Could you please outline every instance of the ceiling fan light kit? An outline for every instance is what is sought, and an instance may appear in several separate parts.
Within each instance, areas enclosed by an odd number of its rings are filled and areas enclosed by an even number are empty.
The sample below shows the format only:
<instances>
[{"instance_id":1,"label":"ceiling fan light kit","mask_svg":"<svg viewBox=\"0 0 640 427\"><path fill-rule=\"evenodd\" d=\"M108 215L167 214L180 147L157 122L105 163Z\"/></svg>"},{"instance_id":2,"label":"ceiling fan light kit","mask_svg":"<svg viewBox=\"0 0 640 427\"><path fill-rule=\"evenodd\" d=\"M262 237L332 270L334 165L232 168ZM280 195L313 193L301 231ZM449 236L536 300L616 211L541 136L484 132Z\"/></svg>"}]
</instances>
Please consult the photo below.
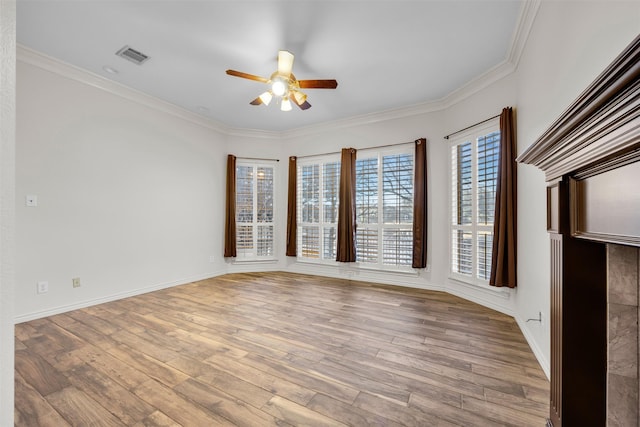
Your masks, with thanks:
<instances>
[{"instance_id":1,"label":"ceiling fan light kit","mask_svg":"<svg viewBox=\"0 0 640 427\"><path fill-rule=\"evenodd\" d=\"M292 107L291 103L296 104L300 109L305 110L311 107L307 99L307 95L300 90L300 88L311 89L335 89L338 85L337 81L332 79L318 80L297 80L292 72L293 67L294 55L288 51L282 50L278 52L278 61L277 70L268 79L263 77L250 74L229 69L225 72L229 75L265 83L271 88L249 103L252 105L269 105L275 95L279 102L281 111L290 111Z\"/></svg>"}]
</instances>

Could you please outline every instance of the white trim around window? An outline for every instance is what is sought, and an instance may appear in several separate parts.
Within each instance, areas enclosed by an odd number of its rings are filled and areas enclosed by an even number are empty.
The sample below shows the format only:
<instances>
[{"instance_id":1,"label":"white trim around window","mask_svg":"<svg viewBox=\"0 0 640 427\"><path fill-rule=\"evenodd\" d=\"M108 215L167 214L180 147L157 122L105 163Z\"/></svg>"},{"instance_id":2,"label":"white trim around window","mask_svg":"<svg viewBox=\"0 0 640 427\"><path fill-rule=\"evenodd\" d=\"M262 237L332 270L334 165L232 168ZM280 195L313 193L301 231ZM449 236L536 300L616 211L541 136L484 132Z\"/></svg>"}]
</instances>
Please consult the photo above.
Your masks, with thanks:
<instances>
[{"instance_id":1,"label":"white trim around window","mask_svg":"<svg viewBox=\"0 0 640 427\"><path fill-rule=\"evenodd\" d=\"M449 199L449 267L450 277L457 281L482 286L487 285L490 273L493 232L493 220L495 209L495 196L499 151L500 132L497 118L459 134L450 140Z\"/></svg>"},{"instance_id":2,"label":"white trim around window","mask_svg":"<svg viewBox=\"0 0 640 427\"><path fill-rule=\"evenodd\" d=\"M275 238L277 231L275 223L276 206L274 189L276 176L276 162L244 160L238 159L236 165L236 243L237 251L236 262L262 262L275 260Z\"/></svg>"},{"instance_id":3,"label":"white trim around window","mask_svg":"<svg viewBox=\"0 0 640 427\"><path fill-rule=\"evenodd\" d=\"M358 266L363 269L373 269L389 271L412 271L413 229L414 144L359 150L357 154L356 167L356 216L357 220L356 237L356 256Z\"/></svg>"},{"instance_id":4,"label":"white trim around window","mask_svg":"<svg viewBox=\"0 0 640 427\"><path fill-rule=\"evenodd\" d=\"M339 197L340 154L330 154L299 159L297 163L297 257L299 261L330 264L336 264L336 255L337 220Z\"/></svg>"}]
</instances>

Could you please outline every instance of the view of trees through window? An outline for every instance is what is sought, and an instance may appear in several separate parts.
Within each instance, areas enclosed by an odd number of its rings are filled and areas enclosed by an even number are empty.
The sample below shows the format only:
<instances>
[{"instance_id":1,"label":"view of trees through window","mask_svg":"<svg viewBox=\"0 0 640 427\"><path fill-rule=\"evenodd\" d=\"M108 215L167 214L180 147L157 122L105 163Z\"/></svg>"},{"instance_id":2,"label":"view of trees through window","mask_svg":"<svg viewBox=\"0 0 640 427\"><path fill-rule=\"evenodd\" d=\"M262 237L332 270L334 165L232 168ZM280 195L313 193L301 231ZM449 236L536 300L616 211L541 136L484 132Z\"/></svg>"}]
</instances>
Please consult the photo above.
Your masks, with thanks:
<instances>
[{"instance_id":1,"label":"view of trees through window","mask_svg":"<svg viewBox=\"0 0 640 427\"><path fill-rule=\"evenodd\" d=\"M452 188L451 265L452 272L480 280L488 280L490 275L497 176L499 153L500 131L484 128L479 130L480 133L455 142L451 149L452 171Z\"/></svg>"}]
</instances>

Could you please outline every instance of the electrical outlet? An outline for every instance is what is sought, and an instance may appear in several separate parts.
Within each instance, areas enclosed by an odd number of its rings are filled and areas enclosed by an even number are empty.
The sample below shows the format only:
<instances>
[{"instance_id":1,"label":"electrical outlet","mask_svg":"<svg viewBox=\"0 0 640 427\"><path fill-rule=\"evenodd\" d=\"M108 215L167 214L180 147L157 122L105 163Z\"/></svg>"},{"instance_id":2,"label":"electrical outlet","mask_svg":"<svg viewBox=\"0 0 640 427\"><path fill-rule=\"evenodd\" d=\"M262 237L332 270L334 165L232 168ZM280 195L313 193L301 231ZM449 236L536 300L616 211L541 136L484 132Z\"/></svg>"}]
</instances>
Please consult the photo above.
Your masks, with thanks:
<instances>
[{"instance_id":1,"label":"electrical outlet","mask_svg":"<svg viewBox=\"0 0 640 427\"><path fill-rule=\"evenodd\" d=\"M215 261L215 257L214 255L210 255L209 258L209 262L212 263Z\"/></svg>"},{"instance_id":2,"label":"electrical outlet","mask_svg":"<svg viewBox=\"0 0 640 427\"><path fill-rule=\"evenodd\" d=\"M48 282L46 281L39 281L37 284L37 293L40 294L47 293L48 291Z\"/></svg>"},{"instance_id":3,"label":"electrical outlet","mask_svg":"<svg viewBox=\"0 0 640 427\"><path fill-rule=\"evenodd\" d=\"M73 278L72 280L72 284L74 288L81 287L80 278Z\"/></svg>"}]
</instances>

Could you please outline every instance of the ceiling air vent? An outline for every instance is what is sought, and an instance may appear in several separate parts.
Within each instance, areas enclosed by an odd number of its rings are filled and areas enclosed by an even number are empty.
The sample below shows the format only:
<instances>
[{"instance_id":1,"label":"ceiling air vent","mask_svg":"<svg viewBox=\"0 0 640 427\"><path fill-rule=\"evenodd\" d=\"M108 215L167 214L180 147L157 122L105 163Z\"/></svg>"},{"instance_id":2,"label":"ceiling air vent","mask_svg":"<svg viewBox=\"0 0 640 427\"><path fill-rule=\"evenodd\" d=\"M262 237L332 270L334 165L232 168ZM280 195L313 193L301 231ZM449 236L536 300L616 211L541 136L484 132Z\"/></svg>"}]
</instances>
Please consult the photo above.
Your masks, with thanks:
<instances>
[{"instance_id":1,"label":"ceiling air vent","mask_svg":"<svg viewBox=\"0 0 640 427\"><path fill-rule=\"evenodd\" d=\"M117 55L130 61L140 65L149 59L150 57L128 46L124 46L124 47L117 51L116 54Z\"/></svg>"}]
</instances>

